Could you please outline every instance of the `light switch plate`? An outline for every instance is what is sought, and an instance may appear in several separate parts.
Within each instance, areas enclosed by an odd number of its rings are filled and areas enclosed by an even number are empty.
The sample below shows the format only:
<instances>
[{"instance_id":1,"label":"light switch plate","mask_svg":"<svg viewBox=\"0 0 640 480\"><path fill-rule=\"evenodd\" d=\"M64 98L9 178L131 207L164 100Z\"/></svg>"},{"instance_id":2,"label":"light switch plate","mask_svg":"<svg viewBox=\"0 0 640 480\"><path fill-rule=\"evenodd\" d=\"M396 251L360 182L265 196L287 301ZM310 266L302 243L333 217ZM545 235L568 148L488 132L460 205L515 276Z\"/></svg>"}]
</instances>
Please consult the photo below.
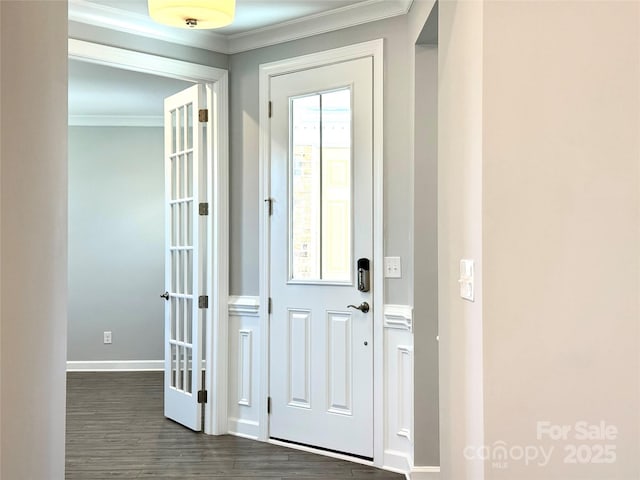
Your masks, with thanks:
<instances>
[{"instance_id":1,"label":"light switch plate","mask_svg":"<svg viewBox=\"0 0 640 480\"><path fill-rule=\"evenodd\" d=\"M401 265L401 257L384 257L384 274L385 278L402 278Z\"/></svg>"},{"instance_id":2,"label":"light switch plate","mask_svg":"<svg viewBox=\"0 0 640 480\"><path fill-rule=\"evenodd\" d=\"M462 298L474 302L474 261L469 259L460 259L460 277L458 281L460 286L460 295Z\"/></svg>"}]
</instances>

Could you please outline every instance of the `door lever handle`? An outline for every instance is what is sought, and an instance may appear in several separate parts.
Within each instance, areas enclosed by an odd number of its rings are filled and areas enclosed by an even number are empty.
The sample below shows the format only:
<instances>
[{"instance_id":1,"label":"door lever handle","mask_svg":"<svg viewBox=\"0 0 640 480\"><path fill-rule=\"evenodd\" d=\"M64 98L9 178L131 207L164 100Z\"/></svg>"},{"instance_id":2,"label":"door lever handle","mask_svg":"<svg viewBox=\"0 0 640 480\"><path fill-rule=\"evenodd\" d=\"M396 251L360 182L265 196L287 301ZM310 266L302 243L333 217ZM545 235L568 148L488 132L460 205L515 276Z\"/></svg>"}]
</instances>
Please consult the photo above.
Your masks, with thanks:
<instances>
[{"instance_id":1,"label":"door lever handle","mask_svg":"<svg viewBox=\"0 0 640 480\"><path fill-rule=\"evenodd\" d=\"M165 292L159 296L162 298L163 298L168 301L170 297L168 292Z\"/></svg>"},{"instance_id":2,"label":"door lever handle","mask_svg":"<svg viewBox=\"0 0 640 480\"><path fill-rule=\"evenodd\" d=\"M367 302L363 302L358 306L352 305L348 305L347 308L353 308L359 310L364 313L367 313L370 309L370 307L368 303Z\"/></svg>"}]
</instances>

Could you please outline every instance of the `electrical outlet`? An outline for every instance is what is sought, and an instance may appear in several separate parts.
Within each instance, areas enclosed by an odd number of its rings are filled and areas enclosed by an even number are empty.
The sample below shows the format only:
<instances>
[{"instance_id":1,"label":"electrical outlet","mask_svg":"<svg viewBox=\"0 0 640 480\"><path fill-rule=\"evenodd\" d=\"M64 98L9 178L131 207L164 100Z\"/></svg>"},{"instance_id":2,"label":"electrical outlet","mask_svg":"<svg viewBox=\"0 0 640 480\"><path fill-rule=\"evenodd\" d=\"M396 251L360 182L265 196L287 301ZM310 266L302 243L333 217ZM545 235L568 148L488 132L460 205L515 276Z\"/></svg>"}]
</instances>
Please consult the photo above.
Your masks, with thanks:
<instances>
[{"instance_id":1,"label":"electrical outlet","mask_svg":"<svg viewBox=\"0 0 640 480\"><path fill-rule=\"evenodd\" d=\"M384 257L384 274L385 278L402 278L401 265L401 257Z\"/></svg>"},{"instance_id":2,"label":"electrical outlet","mask_svg":"<svg viewBox=\"0 0 640 480\"><path fill-rule=\"evenodd\" d=\"M104 344L112 344L112 332L110 331L104 331L103 337L104 341Z\"/></svg>"}]
</instances>

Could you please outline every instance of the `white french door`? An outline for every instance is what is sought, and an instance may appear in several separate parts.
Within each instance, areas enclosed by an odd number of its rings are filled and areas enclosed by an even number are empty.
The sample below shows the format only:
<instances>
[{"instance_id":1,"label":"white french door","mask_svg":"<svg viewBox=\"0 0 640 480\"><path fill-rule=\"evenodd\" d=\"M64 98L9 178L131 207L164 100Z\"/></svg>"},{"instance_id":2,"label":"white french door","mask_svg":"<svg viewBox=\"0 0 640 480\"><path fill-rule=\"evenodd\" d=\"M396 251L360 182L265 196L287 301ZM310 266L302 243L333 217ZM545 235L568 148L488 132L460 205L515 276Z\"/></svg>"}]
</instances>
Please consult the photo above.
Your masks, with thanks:
<instances>
[{"instance_id":1,"label":"white french door","mask_svg":"<svg viewBox=\"0 0 640 480\"><path fill-rule=\"evenodd\" d=\"M165 416L195 431L202 430L201 410L197 395L202 388L203 333L207 313L206 304L207 277L206 273L207 241L207 216L200 215L207 204L206 122L199 122L199 111L206 108L206 88L202 85L196 85L165 99L165 287L165 359L164 410Z\"/></svg>"},{"instance_id":2,"label":"white french door","mask_svg":"<svg viewBox=\"0 0 640 480\"><path fill-rule=\"evenodd\" d=\"M373 317L372 286L365 278L372 267L373 241L372 181L373 174L373 58L367 57L273 77L270 81L270 96L272 104L270 151L271 156L270 295L271 299L269 385L271 408L268 433L271 438L342 452L367 458L373 458Z\"/></svg>"}]
</instances>

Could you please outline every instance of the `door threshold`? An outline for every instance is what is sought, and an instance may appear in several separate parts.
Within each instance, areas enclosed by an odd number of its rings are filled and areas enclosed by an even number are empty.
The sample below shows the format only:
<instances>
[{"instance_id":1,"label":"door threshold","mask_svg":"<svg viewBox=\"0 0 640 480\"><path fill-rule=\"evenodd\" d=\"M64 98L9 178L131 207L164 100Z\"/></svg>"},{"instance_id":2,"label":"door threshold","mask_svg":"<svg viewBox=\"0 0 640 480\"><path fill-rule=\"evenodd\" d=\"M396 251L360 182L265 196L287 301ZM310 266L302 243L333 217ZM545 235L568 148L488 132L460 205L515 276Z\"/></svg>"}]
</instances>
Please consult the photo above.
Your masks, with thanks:
<instances>
[{"instance_id":1,"label":"door threshold","mask_svg":"<svg viewBox=\"0 0 640 480\"><path fill-rule=\"evenodd\" d=\"M333 450L281 439L270 437L268 443L320 455L369 466L376 466L373 461L373 458L350 454Z\"/></svg>"}]
</instances>

